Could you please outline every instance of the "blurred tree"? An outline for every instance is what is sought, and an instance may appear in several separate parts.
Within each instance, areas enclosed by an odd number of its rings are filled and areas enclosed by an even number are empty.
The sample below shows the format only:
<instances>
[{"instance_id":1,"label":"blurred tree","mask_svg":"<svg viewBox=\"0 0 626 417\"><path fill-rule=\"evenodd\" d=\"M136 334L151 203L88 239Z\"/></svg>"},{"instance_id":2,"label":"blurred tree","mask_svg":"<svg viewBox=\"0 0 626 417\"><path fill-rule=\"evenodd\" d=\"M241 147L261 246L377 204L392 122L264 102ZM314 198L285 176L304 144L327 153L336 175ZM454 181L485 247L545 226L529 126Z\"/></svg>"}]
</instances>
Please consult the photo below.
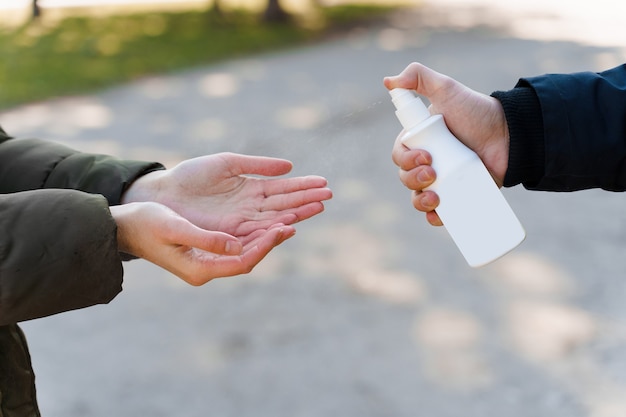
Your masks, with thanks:
<instances>
[{"instance_id":1,"label":"blurred tree","mask_svg":"<svg viewBox=\"0 0 626 417\"><path fill-rule=\"evenodd\" d=\"M208 10L209 12L218 16L223 16L223 11L222 9L220 0L212 0L209 2L211 5Z\"/></svg>"},{"instance_id":2,"label":"blurred tree","mask_svg":"<svg viewBox=\"0 0 626 417\"><path fill-rule=\"evenodd\" d=\"M267 4L262 15L263 22L275 23L290 22L291 16L281 5L279 0L267 0ZM208 9L209 14L221 17L223 17L222 0L209 0L210 5Z\"/></svg>"},{"instance_id":3,"label":"blurred tree","mask_svg":"<svg viewBox=\"0 0 626 417\"><path fill-rule=\"evenodd\" d=\"M32 18L35 19L39 18L41 15L41 9L39 5L38 4L38 0L33 0L32 5Z\"/></svg>"},{"instance_id":4,"label":"blurred tree","mask_svg":"<svg viewBox=\"0 0 626 417\"><path fill-rule=\"evenodd\" d=\"M286 22L290 20L291 16L282 7L279 0L268 0L266 8L263 14L263 20L266 22L276 23L281 22Z\"/></svg>"}]
</instances>

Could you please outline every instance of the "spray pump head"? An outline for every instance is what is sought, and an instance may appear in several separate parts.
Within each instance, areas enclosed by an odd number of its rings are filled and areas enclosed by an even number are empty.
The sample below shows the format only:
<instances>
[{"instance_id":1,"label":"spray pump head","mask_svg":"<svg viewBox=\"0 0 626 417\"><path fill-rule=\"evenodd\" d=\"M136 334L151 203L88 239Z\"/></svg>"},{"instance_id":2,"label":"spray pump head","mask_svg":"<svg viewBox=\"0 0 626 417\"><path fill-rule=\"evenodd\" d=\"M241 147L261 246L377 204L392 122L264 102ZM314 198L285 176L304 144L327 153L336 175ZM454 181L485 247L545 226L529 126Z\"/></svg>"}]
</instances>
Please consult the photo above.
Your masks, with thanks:
<instances>
[{"instance_id":1,"label":"spray pump head","mask_svg":"<svg viewBox=\"0 0 626 417\"><path fill-rule=\"evenodd\" d=\"M417 125L430 117L430 114L427 107L423 102L412 90L400 88L396 88L389 91L393 103L396 108L396 115L404 128L409 129Z\"/></svg>"}]
</instances>

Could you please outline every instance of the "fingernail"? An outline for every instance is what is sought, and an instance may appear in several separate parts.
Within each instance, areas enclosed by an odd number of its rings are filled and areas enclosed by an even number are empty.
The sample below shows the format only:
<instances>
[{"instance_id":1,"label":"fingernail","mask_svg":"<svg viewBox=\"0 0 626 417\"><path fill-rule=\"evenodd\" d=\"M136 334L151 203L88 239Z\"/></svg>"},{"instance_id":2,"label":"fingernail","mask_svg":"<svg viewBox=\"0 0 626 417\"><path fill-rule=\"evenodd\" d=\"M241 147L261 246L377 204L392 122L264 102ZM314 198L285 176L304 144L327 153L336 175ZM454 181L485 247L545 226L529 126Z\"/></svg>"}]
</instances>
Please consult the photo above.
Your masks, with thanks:
<instances>
[{"instance_id":1,"label":"fingernail","mask_svg":"<svg viewBox=\"0 0 626 417\"><path fill-rule=\"evenodd\" d=\"M225 252L228 254L237 254L241 252L241 246L240 242L236 241L227 241L225 247Z\"/></svg>"},{"instance_id":2,"label":"fingernail","mask_svg":"<svg viewBox=\"0 0 626 417\"><path fill-rule=\"evenodd\" d=\"M420 152L416 158L415 161L417 166L418 165L424 165L429 164L429 161L425 154Z\"/></svg>"},{"instance_id":3,"label":"fingernail","mask_svg":"<svg viewBox=\"0 0 626 417\"><path fill-rule=\"evenodd\" d=\"M287 233L287 232L284 227L281 227L277 236L277 243L279 244L292 237L295 235L295 229L291 229L290 233Z\"/></svg>"},{"instance_id":4,"label":"fingernail","mask_svg":"<svg viewBox=\"0 0 626 417\"><path fill-rule=\"evenodd\" d=\"M428 194L424 194L421 199L421 203L424 208L427 209L434 209L434 203L433 198L431 198Z\"/></svg>"},{"instance_id":5,"label":"fingernail","mask_svg":"<svg viewBox=\"0 0 626 417\"><path fill-rule=\"evenodd\" d=\"M430 174L428 171L420 170L417 175L417 179L421 182L427 182L431 180L432 179Z\"/></svg>"}]
</instances>

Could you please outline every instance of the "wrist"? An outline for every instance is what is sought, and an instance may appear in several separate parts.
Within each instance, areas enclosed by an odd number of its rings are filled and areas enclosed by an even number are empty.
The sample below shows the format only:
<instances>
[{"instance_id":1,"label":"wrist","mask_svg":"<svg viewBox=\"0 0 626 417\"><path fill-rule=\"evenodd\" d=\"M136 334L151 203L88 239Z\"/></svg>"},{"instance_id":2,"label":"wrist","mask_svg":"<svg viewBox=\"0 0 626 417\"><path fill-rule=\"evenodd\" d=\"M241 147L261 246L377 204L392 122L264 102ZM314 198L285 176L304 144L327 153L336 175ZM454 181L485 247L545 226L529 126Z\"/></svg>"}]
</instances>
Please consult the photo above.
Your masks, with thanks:
<instances>
[{"instance_id":1,"label":"wrist","mask_svg":"<svg viewBox=\"0 0 626 417\"><path fill-rule=\"evenodd\" d=\"M494 98L493 101L493 105L497 108L493 112L494 115L493 126L494 137L490 141L493 145L493 154L491 160L493 161L492 174L499 187L503 185L508 167L510 147L509 129L503 108L500 102Z\"/></svg>"},{"instance_id":2,"label":"wrist","mask_svg":"<svg viewBox=\"0 0 626 417\"><path fill-rule=\"evenodd\" d=\"M122 195L120 202L122 205L136 202L155 201L157 200L157 196L160 188L159 184L159 180L165 171L161 170L150 172L136 179L125 191Z\"/></svg>"},{"instance_id":3,"label":"wrist","mask_svg":"<svg viewBox=\"0 0 626 417\"><path fill-rule=\"evenodd\" d=\"M124 205L111 206L109 209L117 227L117 242L118 252L134 256L138 256L133 248L132 239L133 233L133 217L136 210L136 204L122 204Z\"/></svg>"}]
</instances>

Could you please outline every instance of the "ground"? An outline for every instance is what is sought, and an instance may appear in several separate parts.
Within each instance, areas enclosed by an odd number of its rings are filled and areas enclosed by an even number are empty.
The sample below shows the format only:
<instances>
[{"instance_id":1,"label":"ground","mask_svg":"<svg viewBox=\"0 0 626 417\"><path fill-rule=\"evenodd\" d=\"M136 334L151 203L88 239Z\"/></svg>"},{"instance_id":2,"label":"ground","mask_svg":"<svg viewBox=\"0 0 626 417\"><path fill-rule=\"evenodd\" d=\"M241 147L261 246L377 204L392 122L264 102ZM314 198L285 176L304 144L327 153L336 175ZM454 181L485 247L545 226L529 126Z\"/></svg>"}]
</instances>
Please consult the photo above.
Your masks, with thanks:
<instances>
[{"instance_id":1,"label":"ground","mask_svg":"<svg viewBox=\"0 0 626 417\"><path fill-rule=\"evenodd\" d=\"M335 196L323 214L300 225L296 237L280 246L249 276L217 280L202 288L192 288L169 274L140 260L127 263L124 290L111 304L24 323L37 373L39 398L45 416L304 416L458 416L609 417L626 415L626 316L624 195L599 191L559 194L530 192L518 187L503 191L527 231L526 241L512 253L485 268L469 269L443 229L430 227L414 209L390 159L391 146L400 127L381 79L418 60L483 92L512 88L519 77L544 73L607 69L624 61L626 44L616 36L614 42L533 33L530 29L520 34L512 23L548 18L534 10L494 10L487 2L464 7L440 0L393 17L383 25L356 29L346 37L301 49L253 57L140 81L96 94L28 105L0 113L0 122L12 135L44 137L89 151L113 153L122 157L160 160L168 164L200 154L226 151L287 157L295 163L294 175L316 174L328 177Z\"/></svg>"}]
</instances>

